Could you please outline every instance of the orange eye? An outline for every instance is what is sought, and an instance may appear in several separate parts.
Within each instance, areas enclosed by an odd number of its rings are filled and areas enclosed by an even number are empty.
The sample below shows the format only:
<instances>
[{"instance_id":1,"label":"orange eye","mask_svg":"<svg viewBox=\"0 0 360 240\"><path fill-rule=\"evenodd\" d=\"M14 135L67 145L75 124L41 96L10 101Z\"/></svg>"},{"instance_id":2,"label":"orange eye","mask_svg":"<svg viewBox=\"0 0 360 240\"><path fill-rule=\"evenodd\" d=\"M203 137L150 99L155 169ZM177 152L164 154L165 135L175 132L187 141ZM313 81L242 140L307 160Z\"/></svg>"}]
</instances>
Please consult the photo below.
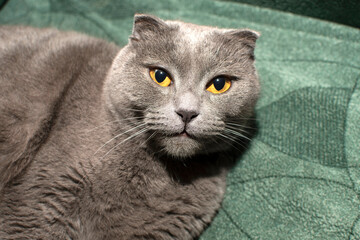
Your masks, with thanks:
<instances>
[{"instance_id":1,"label":"orange eye","mask_svg":"<svg viewBox=\"0 0 360 240\"><path fill-rule=\"evenodd\" d=\"M230 88L231 84L231 80L225 77L218 77L214 79L213 79L210 84L206 89L206 90L215 94L219 94L225 92Z\"/></svg>"},{"instance_id":2,"label":"orange eye","mask_svg":"<svg viewBox=\"0 0 360 240\"><path fill-rule=\"evenodd\" d=\"M168 74L164 71L160 69L151 69L149 73L151 78L158 84L163 87L167 87L168 86L171 84L171 80Z\"/></svg>"}]
</instances>

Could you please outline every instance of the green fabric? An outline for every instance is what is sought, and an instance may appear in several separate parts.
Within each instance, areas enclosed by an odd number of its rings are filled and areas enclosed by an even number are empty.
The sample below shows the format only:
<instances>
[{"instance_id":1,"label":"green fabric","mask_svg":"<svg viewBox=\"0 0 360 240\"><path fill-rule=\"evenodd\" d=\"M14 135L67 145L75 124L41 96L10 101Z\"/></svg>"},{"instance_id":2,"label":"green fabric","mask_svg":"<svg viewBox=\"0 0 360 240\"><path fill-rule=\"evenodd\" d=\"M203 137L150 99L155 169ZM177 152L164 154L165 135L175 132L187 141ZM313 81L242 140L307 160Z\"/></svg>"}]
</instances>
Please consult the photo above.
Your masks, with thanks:
<instances>
[{"instance_id":1,"label":"green fabric","mask_svg":"<svg viewBox=\"0 0 360 240\"><path fill-rule=\"evenodd\" d=\"M2 7L6 4L6 0L0 0L0 11Z\"/></svg>"},{"instance_id":2,"label":"green fabric","mask_svg":"<svg viewBox=\"0 0 360 240\"><path fill-rule=\"evenodd\" d=\"M360 239L360 41L360 31L356 29L271 10L233 2L205 0L195 0L176 1L154 0L150 1L136 0L117 1L113 0L72 1L42 0L11 0L0 13L0 24L25 24L37 26L53 26L63 29L71 29L84 32L113 41L121 45L125 44L132 27L132 17L135 12L151 13L166 19L179 19L199 24L236 28L246 27L260 31L262 35L258 42L256 52L257 64L262 86L262 94L256 108L259 132L244 155L239 159L238 163L228 176L227 191L222 207L211 225L200 238L202 240L225 239L352 239Z\"/></svg>"},{"instance_id":3,"label":"green fabric","mask_svg":"<svg viewBox=\"0 0 360 240\"><path fill-rule=\"evenodd\" d=\"M339 23L355 27L360 28L360 1L356 0L326 0L328 1L320 0L254 0L222 0L225 1L230 1L244 3L252 5L259 6L266 8L276 9L282 11L289 12L297 14Z\"/></svg>"}]
</instances>

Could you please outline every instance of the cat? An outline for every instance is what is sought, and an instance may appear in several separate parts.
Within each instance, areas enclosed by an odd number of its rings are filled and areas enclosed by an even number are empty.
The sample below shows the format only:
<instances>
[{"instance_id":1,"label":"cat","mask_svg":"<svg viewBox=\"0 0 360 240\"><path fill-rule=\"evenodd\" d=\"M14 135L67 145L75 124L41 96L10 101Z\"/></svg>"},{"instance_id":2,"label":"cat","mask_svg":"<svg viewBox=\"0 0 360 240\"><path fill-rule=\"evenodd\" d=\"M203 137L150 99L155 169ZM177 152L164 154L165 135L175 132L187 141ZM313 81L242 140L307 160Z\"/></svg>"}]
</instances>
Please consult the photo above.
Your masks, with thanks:
<instances>
[{"instance_id":1,"label":"cat","mask_svg":"<svg viewBox=\"0 0 360 240\"><path fill-rule=\"evenodd\" d=\"M152 15L138 14L134 17L133 30L127 45L121 49L114 44L79 33L19 26L0 26L0 232L0 239L192 239L198 237L213 218L220 206L225 191L226 175L233 162L232 152L236 151L236 139L243 139L249 119L253 114L260 89L258 77L254 65L254 49L259 33L248 29L224 29L175 21L166 21Z\"/></svg>"}]
</instances>

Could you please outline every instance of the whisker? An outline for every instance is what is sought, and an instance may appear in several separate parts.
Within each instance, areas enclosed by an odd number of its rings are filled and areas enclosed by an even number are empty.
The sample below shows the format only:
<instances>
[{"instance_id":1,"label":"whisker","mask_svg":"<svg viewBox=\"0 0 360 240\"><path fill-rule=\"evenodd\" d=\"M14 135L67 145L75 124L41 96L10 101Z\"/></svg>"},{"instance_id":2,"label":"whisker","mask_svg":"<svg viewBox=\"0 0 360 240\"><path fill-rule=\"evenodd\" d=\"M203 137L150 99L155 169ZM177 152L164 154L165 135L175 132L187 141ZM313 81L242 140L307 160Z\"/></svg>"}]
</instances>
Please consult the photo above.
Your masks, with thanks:
<instances>
[{"instance_id":1,"label":"whisker","mask_svg":"<svg viewBox=\"0 0 360 240\"><path fill-rule=\"evenodd\" d=\"M226 124L229 125L238 127L252 129L252 130L256 130L256 128L245 125L242 125L237 123L226 121Z\"/></svg>"},{"instance_id":2,"label":"whisker","mask_svg":"<svg viewBox=\"0 0 360 240\"><path fill-rule=\"evenodd\" d=\"M113 147L99 159L100 161L106 157L109 153L121 144L129 140L142 133L147 131L149 129L146 127L142 129L141 130L125 139L117 144Z\"/></svg>"},{"instance_id":3,"label":"whisker","mask_svg":"<svg viewBox=\"0 0 360 240\"><path fill-rule=\"evenodd\" d=\"M250 138L242 134L241 133L231 129L225 128L225 132L231 133L232 134L238 137L244 138L250 141L252 141Z\"/></svg>"},{"instance_id":4,"label":"whisker","mask_svg":"<svg viewBox=\"0 0 360 240\"><path fill-rule=\"evenodd\" d=\"M243 143L239 137L227 135L225 131L225 134L221 134L221 135L234 143L238 144L239 145L245 149L249 148L247 146L242 144ZM249 139L250 141L251 143L251 139Z\"/></svg>"},{"instance_id":5,"label":"whisker","mask_svg":"<svg viewBox=\"0 0 360 240\"><path fill-rule=\"evenodd\" d=\"M144 110L137 109L129 108L123 108L121 109L128 110L136 112L143 112Z\"/></svg>"},{"instance_id":6,"label":"whisker","mask_svg":"<svg viewBox=\"0 0 360 240\"><path fill-rule=\"evenodd\" d=\"M244 152L245 150L252 158L256 158L256 155L251 151L247 151L248 150L250 149L249 146L247 146L243 145L240 141L240 139L236 139L236 140L239 140L237 141L236 142L234 138L232 141L232 139L227 137L228 136L223 135L223 137L226 139L222 139L220 140L224 140L225 143L236 149L240 152ZM239 148L238 148L233 144L231 143L233 143L237 144L243 148L241 151ZM263 150L261 150L264 155L265 151ZM253 141L252 143L254 143Z\"/></svg>"},{"instance_id":7,"label":"whisker","mask_svg":"<svg viewBox=\"0 0 360 240\"><path fill-rule=\"evenodd\" d=\"M236 140L238 139L235 137L224 134L220 134L222 133L218 134L220 136L226 139L231 141L232 142L238 143L237 142Z\"/></svg>"},{"instance_id":8,"label":"whisker","mask_svg":"<svg viewBox=\"0 0 360 240\"><path fill-rule=\"evenodd\" d=\"M237 144L244 148L244 150L249 150L251 145L255 146L255 145L259 146L259 142L251 140L249 144L249 145L244 146L242 143L240 138L237 138L222 134L222 138L223 136L225 139ZM263 148L259 148L261 155L265 156L267 155L265 150ZM258 157L251 151L247 151L248 155L249 153L252 158ZM229 144L226 140L225 143ZM233 146L235 147L232 143L231 146ZM237 148L236 148L236 149L240 150Z\"/></svg>"},{"instance_id":9,"label":"whisker","mask_svg":"<svg viewBox=\"0 0 360 240\"><path fill-rule=\"evenodd\" d=\"M220 138L215 135L216 139L214 138L210 138L210 140L214 142L216 144L218 145L216 146L221 146L221 144L217 141L215 140ZM227 152L226 155L228 155Z\"/></svg>"},{"instance_id":10,"label":"whisker","mask_svg":"<svg viewBox=\"0 0 360 240\"><path fill-rule=\"evenodd\" d=\"M157 134L157 131L153 131L155 132L151 134L140 146L141 146L147 142L153 137Z\"/></svg>"},{"instance_id":11,"label":"whisker","mask_svg":"<svg viewBox=\"0 0 360 240\"><path fill-rule=\"evenodd\" d=\"M132 118L128 118L120 119L116 120L107 122L100 125L91 129L87 130L87 132L89 132L93 131L97 129L105 126L112 123L119 122L123 121L137 119L141 119L145 117L130 117Z\"/></svg>"},{"instance_id":12,"label":"whisker","mask_svg":"<svg viewBox=\"0 0 360 240\"><path fill-rule=\"evenodd\" d=\"M225 154L227 158L228 157L230 159L234 159L234 156L229 153L231 152L227 151L223 151L222 154ZM216 138L217 139L213 138L210 139L218 145L219 146L223 146L217 141L215 140L218 139L220 139L222 141L224 140L220 138L221 137L215 136ZM230 146L234 147L233 145ZM227 142L226 143L229 145Z\"/></svg>"},{"instance_id":13,"label":"whisker","mask_svg":"<svg viewBox=\"0 0 360 240\"><path fill-rule=\"evenodd\" d=\"M142 133L148 130L148 129L149 128L145 127L136 133L130 136L119 143L117 144L112 148L105 154L99 159L100 161L104 158L113 150L121 144ZM93 156L102 148L107 144L118 137L128 132L137 128L145 125L147 123L144 123L128 130L127 131L120 134L119 134L108 141L96 151L93 155ZM95 167L92 163L91 159L89 162L90 166L90 171L93 171ZM80 182L85 179L85 175L84 175L81 180Z\"/></svg>"},{"instance_id":14,"label":"whisker","mask_svg":"<svg viewBox=\"0 0 360 240\"><path fill-rule=\"evenodd\" d=\"M235 146L231 142L224 140L225 143L236 149L240 152L245 152L246 150L248 155L249 153L251 157L254 158L256 157L251 151L247 151L249 149L249 147L244 146L244 145L237 141L232 141L235 143L239 145L244 149L242 150L241 150Z\"/></svg>"},{"instance_id":15,"label":"whisker","mask_svg":"<svg viewBox=\"0 0 360 240\"><path fill-rule=\"evenodd\" d=\"M106 142L99 148L97 149L93 155L97 155L95 154L97 153L105 146L112 141L121 136L129 132L142 126L146 125L146 123L143 123L139 125L130 129L115 136Z\"/></svg>"},{"instance_id":16,"label":"whisker","mask_svg":"<svg viewBox=\"0 0 360 240\"><path fill-rule=\"evenodd\" d=\"M91 129L87 130L87 132L90 132L94 130L104 126L110 124L110 123L119 122L119 120L113 120L115 121L110 121L102 124L98 126Z\"/></svg>"},{"instance_id":17,"label":"whisker","mask_svg":"<svg viewBox=\"0 0 360 240\"><path fill-rule=\"evenodd\" d=\"M232 139L227 137L226 135L220 134L218 135L222 137L225 139L222 139L217 136L214 136L228 144L232 147L236 149L241 152L243 150L241 150L232 144L231 142L233 142L238 143L236 142ZM240 143L239 145L242 147L243 147ZM230 142L228 141L226 140L230 140Z\"/></svg>"},{"instance_id":18,"label":"whisker","mask_svg":"<svg viewBox=\"0 0 360 240\"><path fill-rule=\"evenodd\" d=\"M241 129L233 129L235 128L230 129L229 126L226 126L225 129L225 134L231 134L237 136L237 137L235 142L241 141L242 137L243 139L247 139L250 143L247 143L248 145L247 149L248 148L252 145L258 145L258 143L256 140L255 142L253 138L247 137L250 135L249 133L244 131L244 133L248 134L248 136L245 135L239 132L236 131ZM259 149L261 153L263 153L265 156L266 154L265 150L261 149ZM254 158L255 156L251 151L250 153ZM243 146L242 143L241 146Z\"/></svg>"},{"instance_id":19,"label":"whisker","mask_svg":"<svg viewBox=\"0 0 360 240\"><path fill-rule=\"evenodd\" d=\"M225 121L237 121L238 119L245 120L256 120L256 118L254 117L246 117L236 116L238 117L228 119Z\"/></svg>"},{"instance_id":20,"label":"whisker","mask_svg":"<svg viewBox=\"0 0 360 240\"><path fill-rule=\"evenodd\" d=\"M249 134L250 133L241 127L237 127L233 126L225 125L225 129L229 129L242 132L245 134Z\"/></svg>"}]
</instances>

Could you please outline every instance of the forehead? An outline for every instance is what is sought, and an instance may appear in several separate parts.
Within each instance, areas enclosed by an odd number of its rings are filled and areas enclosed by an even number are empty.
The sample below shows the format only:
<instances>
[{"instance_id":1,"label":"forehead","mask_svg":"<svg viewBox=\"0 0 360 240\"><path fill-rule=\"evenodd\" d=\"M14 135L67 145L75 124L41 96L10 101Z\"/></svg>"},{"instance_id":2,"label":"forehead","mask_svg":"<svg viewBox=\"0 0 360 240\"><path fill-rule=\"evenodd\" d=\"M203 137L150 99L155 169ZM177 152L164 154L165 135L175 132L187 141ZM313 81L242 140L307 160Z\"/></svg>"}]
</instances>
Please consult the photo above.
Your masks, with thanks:
<instances>
[{"instance_id":1,"label":"forehead","mask_svg":"<svg viewBox=\"0 0 360 240\"><path fill-rule=\"evenodd\" d=\"M177 32L172 36L175 44L174 51L179 55L187 55L187 60L198 60L208 61L215 57L219 53L219 48L222 44L222 40L218 37L222 35L219 29L213 27L201 26L188 23L174 22L170 22L169 26L173 25L177 26Z\"/></svg>"},{"instance_id":2,"label":"forehead","mask_svg":"<svg viewBox=\"0 0 360 240\"><path fill-rule=\"evenodd\" d=\"M170 27L173 23L177 28L176 34L172 36L174 44L174 48L172 50L172 54L176 56L173 60L177 67L177 69L182 75L195 74L199 72L209 68L216 63L215 55L216 49L215 49L217 44L213 41L213 38L216 33L213 28L184 23L176 23L170 22Z\"/></svg>"},{"instance_id":3,"label":"forehead","mask_svg":"<svg viewBox=\"0 0 360 240\"><path fill-rule=\"evenodd\" d=\"M178 40L184 41L190 45L191 46L196 46L200 44L198 43L205 42L203 41L210 38L214 35L220 33L220 30L214 27L202 26L189 23L185 23L174 21L167 21L168 25L177 29L177 34Z\"/></svg>"},{"instance_id":4,"label":"forehead","mask_svg":"<svg viewBox=\"0 0 360 240\"><path fill-rule=\"evenodd\" d=\"M241 58L241 52L236 49L224 35L227 30L213 27L201 26L188 23L173 21L167 21L170 31L162 33L154 38L154 40L145 45L143 50L146 54L145 58L148 58L155 63L159 62L166 67L170 67L175 68L178 73L183 76L196 75L203 76L206 72L220 70L231 72L238 67L235 67Z\"/></svg>"}]
</instances>

